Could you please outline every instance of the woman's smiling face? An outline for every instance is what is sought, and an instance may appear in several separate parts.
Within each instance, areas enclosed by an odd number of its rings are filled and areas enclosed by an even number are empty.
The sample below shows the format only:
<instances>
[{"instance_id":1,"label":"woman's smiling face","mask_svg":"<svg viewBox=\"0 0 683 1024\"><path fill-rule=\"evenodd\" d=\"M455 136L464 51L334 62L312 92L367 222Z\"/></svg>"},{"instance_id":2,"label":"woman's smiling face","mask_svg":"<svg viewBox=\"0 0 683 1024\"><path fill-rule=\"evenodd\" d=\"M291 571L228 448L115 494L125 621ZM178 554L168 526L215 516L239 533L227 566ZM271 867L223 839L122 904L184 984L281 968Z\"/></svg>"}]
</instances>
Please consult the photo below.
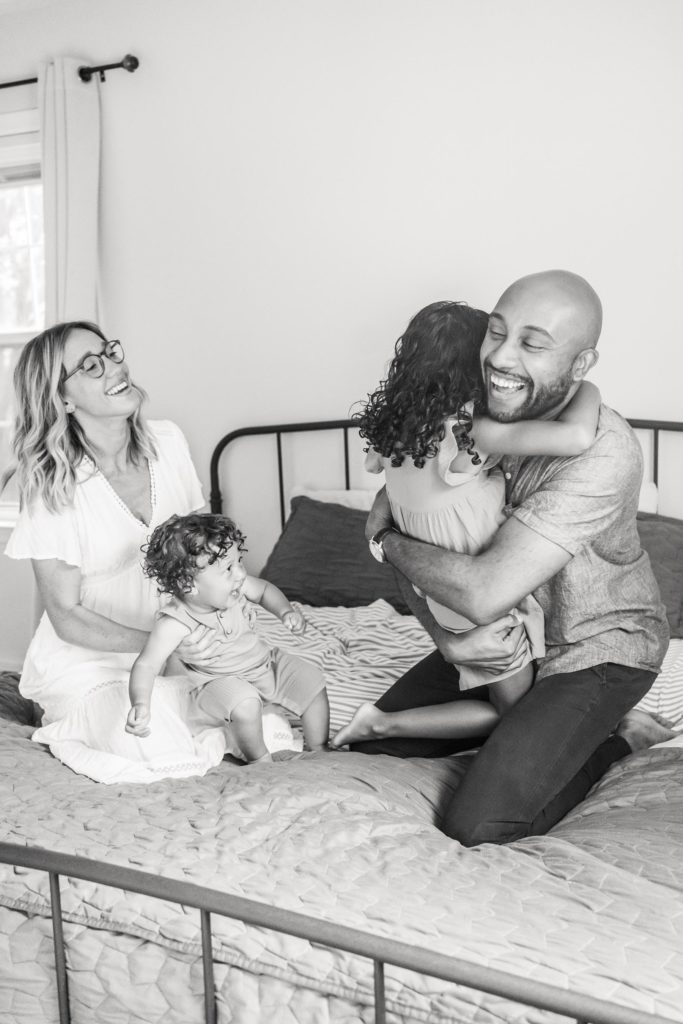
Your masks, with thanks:
<instances>
[{"instance_id":1,"label":"woman's smiling face","mask_svg":"<svg viewBox=\"0 0 683 1024\"><path fill-rule=\"evenodd\" d=\"M72 331L65 342L63 361L64 370L68 378L63 384L63 398L75 407L75 414L80 420L83 416L99 418L127 418L137 410L141 402L141 394L131 383L126 361L117 362L106 354L107 344L96 333L80 328ZM89 376L81 366L88 356L100 356L104 367L102 375L98 377Z\"/></svg>"}]
</instances>

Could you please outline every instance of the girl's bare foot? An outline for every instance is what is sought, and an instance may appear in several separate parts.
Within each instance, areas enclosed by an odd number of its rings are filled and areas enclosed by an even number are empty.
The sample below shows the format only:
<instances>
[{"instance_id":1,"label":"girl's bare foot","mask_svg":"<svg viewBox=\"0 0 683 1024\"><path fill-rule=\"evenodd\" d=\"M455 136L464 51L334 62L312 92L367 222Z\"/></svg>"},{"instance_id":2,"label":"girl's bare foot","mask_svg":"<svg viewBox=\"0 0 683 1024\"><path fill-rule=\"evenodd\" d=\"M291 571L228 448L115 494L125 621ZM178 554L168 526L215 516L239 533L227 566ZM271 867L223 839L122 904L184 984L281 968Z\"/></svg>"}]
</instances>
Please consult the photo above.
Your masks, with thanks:
<instances>
[{"instance_id":1,"label":"girl's bare foot","mask_svg":"<svg viewBox=\"0 0 683 1024\"><path fill-rule=\"evenodd\" d=\"M384 734L386 714L371 703L364 703L359 706L350 722L341 728L330 741L330 747L335 749L350 743L376 738Z\"/></svg>"},{"instance_id":2,"label":"girl's bare foot","mask_svg":"<svg viewBox=\"0 0 683 1024\"><path fill-rule=\"evenodd\" d=\"M642 711L631 709L623 718L616 729L616 733L624 738L631 748L633 753L670 740L676 736L669 723L660 716L654 716Z\"/></svg>"}]
</instances>

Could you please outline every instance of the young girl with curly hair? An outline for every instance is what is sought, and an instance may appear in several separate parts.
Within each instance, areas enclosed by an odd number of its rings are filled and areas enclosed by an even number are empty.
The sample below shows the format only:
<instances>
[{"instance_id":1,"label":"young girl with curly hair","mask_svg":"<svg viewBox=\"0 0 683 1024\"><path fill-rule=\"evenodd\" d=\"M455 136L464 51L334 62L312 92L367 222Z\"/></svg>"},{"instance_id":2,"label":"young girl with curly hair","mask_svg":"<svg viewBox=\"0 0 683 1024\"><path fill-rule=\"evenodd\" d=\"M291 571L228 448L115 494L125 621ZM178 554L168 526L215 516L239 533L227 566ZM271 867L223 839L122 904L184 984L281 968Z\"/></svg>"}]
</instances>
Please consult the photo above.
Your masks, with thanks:
<instances>
[{"instance_id":1,"label":"young girl with curly hair","mask_svg":"<svg viewBox=\"0 0 683 1024\"><path fill-rule=\"evenodd\" d=\"M151 733L153 687L168 658L198 625L207 627L218 648L209 671L184 660L197 710L209 720L228 724L237 748L235 752L248 762L272 760L263 737L262 700L285 708L301 719L306 749L321 750L327 746L329 727L329 706L322 673L316 665L300 657L270 647L254 632L254 604L258 604L280 619L295 635L305 632L305 620L276 586L247 574L242 564L244 536L230 519L221 515L206 513L172 517L155 529L145 550L144 571L170 599L160 609L143 648L132 667L129 686L130 706L125 731L143 739Z\"/></svg>"},{"instance_id":2,"label":"young girl with curly hair","mask_svg":"<svg viewBox=\"0 0 683 1024\"><path fill-rule=\"evenodd\" d=\"M361 436L368 441L366 470L384 474L394 522L402 533L446 549L474 555L487 546L504 519L505 480L496 463L502 455L577 455L591 444L597 430L600 396L597 387L585 381L558 419L497 422L479 413L482 390L479 352L488 326L488 314L459 302L439 301L417 312L398 341L386 378L369 397L359 418ZM351 722L334 737L333 746L380 736L477 738L490 734L500 716L528 690L533 680L533 662L545 653L543 613L535 598L528 596L514 612L525 627L512 667L500 674L484 666L458 665L460 691L478 689L474 699L389 713L371 704L361 705ZM427 606L440 626L454 632L472 629L475 624L426 595Z\"/></svg>"}]
</instances>

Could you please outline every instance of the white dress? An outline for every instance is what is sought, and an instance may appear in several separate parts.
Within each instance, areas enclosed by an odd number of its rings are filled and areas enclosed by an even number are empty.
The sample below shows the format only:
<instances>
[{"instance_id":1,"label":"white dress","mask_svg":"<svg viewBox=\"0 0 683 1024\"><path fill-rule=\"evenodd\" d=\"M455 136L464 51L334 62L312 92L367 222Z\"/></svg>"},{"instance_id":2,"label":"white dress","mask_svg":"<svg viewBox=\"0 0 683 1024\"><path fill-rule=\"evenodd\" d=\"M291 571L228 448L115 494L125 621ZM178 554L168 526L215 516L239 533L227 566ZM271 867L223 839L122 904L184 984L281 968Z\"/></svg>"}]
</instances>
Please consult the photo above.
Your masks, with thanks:
<instances>
[{"instance_id":1,"label":"white dress","mask_svg":"<svg viewBox=\"0 0 683 1024\"><path fill-rule=\"evenodd\" d=\"M505 483L501 472L484 453L477 452L481 461L475 466L467 455L467 472L453 472L451 465L460 453L454 433L459 424L457 416L446 419L444 437L436 454L426 460L423 468L416 467L409 456L397 468L371 448L364 463L367 472L385 472L387 494L395 523L404 534L448 550L475 556L487 547L504 521ZM525 664L545 655L543 612L535 598L527 595L516 609L526 631L512 667L501 674L481 666L458 666L460 675L459 688L464 690L492 683L515 673ZM443 628L456 632L472 629L475 623L425 594L425 598L432 615ZM472 412L472 404L468 403L468 411Z\"/></svg>"},{"instance_id":2,"label":"white dress","mask_svg":"<svg viewBox=\"0 0 683 1024\"><path fill-rule=\"evenodd\" d=\"M106 783L155 781L161 778L200 775L221 761L226 750L226 730L215 721L199 718L179 662L156 680L152 700L152 734L146 738L136 738L124 731L129 706L128 687L130 669L137 653L110 653L82 647L60 640L45 612L31 641L23 667L20 688L23 695L39 703L44 710L42 726L33 735L34 740L47 744L54 755L77 772ZM79 467L73 505L55 515L39 503L22 511L5 551L11 558L58 559L81 569L81 605L128 627L149 631L161 602L155 583L143 574L141 546L146 543L153 529L173 514L186 514L204 506L202 490L184 437L177 426L165 420L148 424L158 448L158 458L150 462L152 517L149 526L136 518L89 459Z\"/></svg>"}]
</instances>

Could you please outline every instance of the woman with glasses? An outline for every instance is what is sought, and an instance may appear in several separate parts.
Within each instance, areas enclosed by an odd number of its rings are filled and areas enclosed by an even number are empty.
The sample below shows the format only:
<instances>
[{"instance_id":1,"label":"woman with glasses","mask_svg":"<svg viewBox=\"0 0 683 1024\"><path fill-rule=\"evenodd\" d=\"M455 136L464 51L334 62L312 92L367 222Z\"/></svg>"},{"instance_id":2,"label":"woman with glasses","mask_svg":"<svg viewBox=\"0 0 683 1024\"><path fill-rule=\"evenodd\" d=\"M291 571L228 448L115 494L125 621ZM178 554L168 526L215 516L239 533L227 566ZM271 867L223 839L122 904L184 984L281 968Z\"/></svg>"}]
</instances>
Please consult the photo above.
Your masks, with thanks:
<instances>
[{"instance_id":1,"label":"woman with glasses","mask_svg":"<svg viewBox=\"0 0 683 1024\"><path fill-rule=\"evenodd\" d=\"M184 515L205 505L201 489L183 434L169 421L145 422L140 413L145 393L131 380L120 341L108 341L98 326L85 322L69 322L52 327L33 339L23 350L15 372L17 415L13 442L14 462L3 478L2 487L14 476L20 494L20 515L5 552L12 558L30 558L45 611L27 652L19 689L44 709L43 725L32 736L72 769L102 782L149 781L164 777L202 774L221 760L226 749L224 728L194 719L186 679L168 674L155 687L154 734L142 740L125 733L130 668L146 639L160 602L154 583L142 573L141 550L153 528L174 513Z\"/></svg>"}]
</instances>

